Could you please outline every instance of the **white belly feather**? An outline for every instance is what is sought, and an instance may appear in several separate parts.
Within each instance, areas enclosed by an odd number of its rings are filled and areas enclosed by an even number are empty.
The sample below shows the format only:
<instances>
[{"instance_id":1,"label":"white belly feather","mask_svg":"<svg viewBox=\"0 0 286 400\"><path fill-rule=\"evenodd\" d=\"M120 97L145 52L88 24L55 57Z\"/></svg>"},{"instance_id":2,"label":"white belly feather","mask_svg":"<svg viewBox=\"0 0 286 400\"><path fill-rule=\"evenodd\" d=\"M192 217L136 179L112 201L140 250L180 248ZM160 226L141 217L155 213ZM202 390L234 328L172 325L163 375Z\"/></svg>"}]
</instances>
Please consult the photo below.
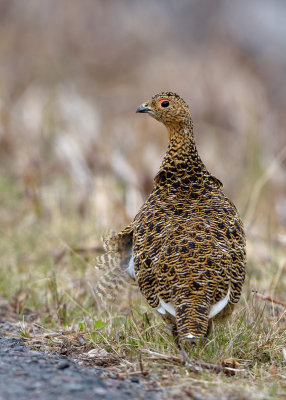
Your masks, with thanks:
<instances>
[{"instance_id":1,"label":"white belly feather","mask_svg":"<svg viewBox=\"0 0 286 400\"><path fill-rule=\"evenodd\" d=\"M134 267L134 262L133 253L128 264L128 267L126 269L127 274L134 280L136 280L136 277Z\"/></svg>"},{"instance_id":2,"label":"white belly feather","mask_svg":"<svg viewBox=\"0 0 286 400\"><path fill-rule=\"evenodd\" d=\"M230 292L231 288L231 286L229 283L229 288L227 293L225 297L216 303L217 304L212 305L209 314L209 319L213 318L216 315L223 310L228 303L229 301ZM156 309L159 313L164 314L167 312L171 314L172 316L176 317L176 315L174 307L172 303L171 302L167 303L164 300L160 299L160 305Z\"/></svg>"}]
</instances>

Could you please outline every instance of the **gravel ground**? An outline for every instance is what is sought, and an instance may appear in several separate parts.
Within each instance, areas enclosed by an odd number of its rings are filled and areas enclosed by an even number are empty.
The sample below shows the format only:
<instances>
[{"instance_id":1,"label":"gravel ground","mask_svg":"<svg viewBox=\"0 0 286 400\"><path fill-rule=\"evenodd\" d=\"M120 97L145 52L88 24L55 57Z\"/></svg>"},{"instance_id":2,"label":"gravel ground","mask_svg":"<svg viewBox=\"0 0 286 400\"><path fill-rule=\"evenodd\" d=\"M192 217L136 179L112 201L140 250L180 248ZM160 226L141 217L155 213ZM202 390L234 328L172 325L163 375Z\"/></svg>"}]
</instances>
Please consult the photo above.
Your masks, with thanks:
<instances>
[{"instance_id":1,"label":"gravel ground","mask_svg":"<svg viewBox=\"0 0 286 400\"><path fill-rule=\"evenodd\" d=\"M58 399L64 400L81 399L87 400L91 399L114 400L118 399L123 400L139 399L162 400L167 398L167 394L159 391L152 391L146 387L144 380L137 377L130 378L123 380L102 378L102 369L91 367L81 366L70 360L65 356L49 355L44 353L32 350L26 346L23 340L0 335L0 400L26 400L39 399L43 400Z\"/></svg>"}]
</instances>

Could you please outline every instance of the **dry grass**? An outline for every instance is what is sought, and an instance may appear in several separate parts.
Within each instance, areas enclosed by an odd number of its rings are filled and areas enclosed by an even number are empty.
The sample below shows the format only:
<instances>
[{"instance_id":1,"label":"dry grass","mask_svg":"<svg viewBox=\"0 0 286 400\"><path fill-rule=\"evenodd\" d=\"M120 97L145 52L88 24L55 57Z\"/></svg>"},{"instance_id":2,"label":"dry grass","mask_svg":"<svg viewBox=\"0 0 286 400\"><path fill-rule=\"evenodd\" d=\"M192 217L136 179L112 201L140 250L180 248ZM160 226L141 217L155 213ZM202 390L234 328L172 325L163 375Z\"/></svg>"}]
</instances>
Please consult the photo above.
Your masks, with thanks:
<instances>
[{"instance_id":1,"label":"dry grass","mask_svg":"<svg viewBox=\"0 0 286 400\"><path fill-rule=\"evenodd\" d=\"M1 327L7 332L20 335L34 348L67 355L85 364L104 366L106 374L122 378L137 375L148 380L151 389L170 388L170 398L216 399L277 399L285 396L285 364L286 330L285 301L286 284L285 119L283 101L271 100L271 82L267 82L262 65L257 66L254 56L231 41L215 39L212 30L208 40L199 46L190 34L188 43L183 40L188 31L174 34L168 30L171 11L158 18L159 6L149 5L156 30L146 31L144 27L150 25L150 15L138 5L132 9L115 2L85 1L78 8L77 1L63 0L66 6L60 9L53 24L48 24L50 12L54 15L52 1L42 2L43 9L26 0L25 6L11 0L3 2L0 27L1 83L0 114L0 219L1 223L0 264ZM248 268L242 298L231 320L225 326L216 326L208 340L189 347L189 354L198 364L203 361L201 372L184 366L172 338L160 319L148 307L134 288L128 288L117 304L102 304L93 291L99 273L94 268L96 254L101 250L101 237L106 229L119 230L133 217L149 191L168 140L162 126L148 119L134 114L136 107L154 93L163 89L177 90L190 103L196 129L195 133L200 153L209 170L224 182L225 190L238 207L247 228ZM168 46L161 46L161 38L168 40ZM114 32L106 26L116 27ZM269 301L269 297L281 303Z\"/></svg>"}]
</instances>

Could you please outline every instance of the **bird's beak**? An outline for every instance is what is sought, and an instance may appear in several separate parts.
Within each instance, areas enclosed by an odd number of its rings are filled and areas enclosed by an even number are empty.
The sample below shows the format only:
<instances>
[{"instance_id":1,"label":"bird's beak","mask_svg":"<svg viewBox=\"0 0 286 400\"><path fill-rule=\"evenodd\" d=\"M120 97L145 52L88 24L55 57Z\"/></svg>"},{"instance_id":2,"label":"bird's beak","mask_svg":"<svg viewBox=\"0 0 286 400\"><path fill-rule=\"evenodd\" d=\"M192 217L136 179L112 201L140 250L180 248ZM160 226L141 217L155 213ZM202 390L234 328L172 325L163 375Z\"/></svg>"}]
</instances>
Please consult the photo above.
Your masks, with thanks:
<instances>
[{"instance_id":1,"label":"bird's beak","mask_svg":"<svg viewBox=\"0 0 286 400\"><path fill-rule=\"evenodd\" d=\"M152 109L151 108L146 106L146 103L141 104L138 108L137 107L136 113L151 113L152 111Z\"/></svg>"}]
</instances>

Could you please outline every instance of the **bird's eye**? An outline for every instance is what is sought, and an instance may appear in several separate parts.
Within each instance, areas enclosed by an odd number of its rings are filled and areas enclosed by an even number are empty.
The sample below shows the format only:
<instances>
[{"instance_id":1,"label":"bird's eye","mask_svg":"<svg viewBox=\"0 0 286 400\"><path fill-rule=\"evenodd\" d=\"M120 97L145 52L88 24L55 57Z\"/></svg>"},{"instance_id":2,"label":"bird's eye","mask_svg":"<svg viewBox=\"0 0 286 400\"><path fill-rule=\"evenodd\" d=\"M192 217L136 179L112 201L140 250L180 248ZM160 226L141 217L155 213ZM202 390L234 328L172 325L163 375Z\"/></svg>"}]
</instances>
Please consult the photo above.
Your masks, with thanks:
<instances>
[{"instance_id":1,"label":"bird's eye","mask_svg":"<svg viewBox=\"0 0 286 400\"><path fill-rule=\"evenodd\" d=\"M169 106L169 101L165 100L161 102L161 107L164 107L165 108Z\"/></svg>"}]
</instances>

